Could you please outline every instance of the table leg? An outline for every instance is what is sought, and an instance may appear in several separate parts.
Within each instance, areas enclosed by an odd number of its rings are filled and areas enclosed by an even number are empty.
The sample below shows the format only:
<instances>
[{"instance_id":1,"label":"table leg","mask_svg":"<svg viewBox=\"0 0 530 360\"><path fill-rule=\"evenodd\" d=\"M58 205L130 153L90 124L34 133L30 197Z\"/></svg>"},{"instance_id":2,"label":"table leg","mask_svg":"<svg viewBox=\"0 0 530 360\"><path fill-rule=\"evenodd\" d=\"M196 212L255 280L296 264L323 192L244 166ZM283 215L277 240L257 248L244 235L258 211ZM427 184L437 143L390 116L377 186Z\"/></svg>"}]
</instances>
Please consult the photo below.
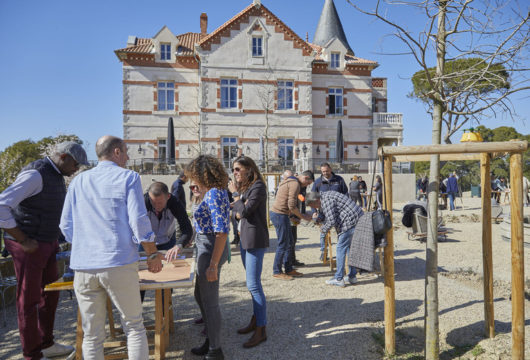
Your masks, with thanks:
<instances>
[{"instance_id":1,"label":"table leg","mask_svg":"<svg viewBox=\"0 0 530 360\"><path fill-rule=\"evenodd\" d=\"M169 331L170 333L174 333L174 314L173 310L172 297L171 290L169 289L167 290L170 292L169 299Z\"/></svg>"},{"instance_id":2,"label":"table leg","mask_svg":"<svg viewBox=\"0 0 530 360\"><path fill-rule=\"evenodd\" d=\"M164 330L163 312L164 312L162 301L163 298L162 293L162 289L156 289L155 292L155 344L154 355L156 360L161 360L165 358L165 337L163 332Z\"/></svg>"},{"instance_id":3,"label":"table leg","mask_svg":"<svg viewBox=\"0 0 530 360\"><path fill-rule=\"evenodd\" d=\"M164 340L164 348L163 350L165 355L165 348L169 343L169 334L171 326L173 322L172 313L171 294L170 289L165 289L163 292L164 297L163 301L164 305L163 324Z\"/></svg>"},{"instance_id":4,"label":"table leg","mask_svg":"<svg viewBox=\"0 0 530 360\"><path fill-rule=\"evenodd\" d=\"M83 334L82 324L82 320L81 315L79 310L78 308L77 314L77 318L76 337L76 360L81 360L83 359L82 352L82 345L84 333Z\"/></svg>"}]
</instances>

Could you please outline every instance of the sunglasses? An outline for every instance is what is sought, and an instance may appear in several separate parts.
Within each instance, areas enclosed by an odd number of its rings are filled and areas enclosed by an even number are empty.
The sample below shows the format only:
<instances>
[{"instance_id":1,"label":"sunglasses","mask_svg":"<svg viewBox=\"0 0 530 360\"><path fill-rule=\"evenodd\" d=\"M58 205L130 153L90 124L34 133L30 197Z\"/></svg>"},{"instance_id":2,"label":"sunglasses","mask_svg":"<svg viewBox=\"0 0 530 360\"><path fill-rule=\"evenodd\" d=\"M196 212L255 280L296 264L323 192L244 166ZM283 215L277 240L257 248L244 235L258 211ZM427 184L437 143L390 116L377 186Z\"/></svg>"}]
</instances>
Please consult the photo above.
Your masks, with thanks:
<instances>
[{"instance_id":1,"label":"sunglasses","mask_svg":"<svg viewBox=\"0 0 530 360\"><path fill-rule=\"evenodd\" d=\"M198 190L198 186L196 185L190 185L189 188L191 191L195 191Z\"/></svg>"},{"instance_id":2,"label":"sunglasses","mask_svg":"<svg viewBox=\"0 0 530 360\"><path fill-rule=\"evenodd\" d=\"M232 169L232 172L240 172L242 169L238 167L236 167Z\"/></svg>"}]
</instances>

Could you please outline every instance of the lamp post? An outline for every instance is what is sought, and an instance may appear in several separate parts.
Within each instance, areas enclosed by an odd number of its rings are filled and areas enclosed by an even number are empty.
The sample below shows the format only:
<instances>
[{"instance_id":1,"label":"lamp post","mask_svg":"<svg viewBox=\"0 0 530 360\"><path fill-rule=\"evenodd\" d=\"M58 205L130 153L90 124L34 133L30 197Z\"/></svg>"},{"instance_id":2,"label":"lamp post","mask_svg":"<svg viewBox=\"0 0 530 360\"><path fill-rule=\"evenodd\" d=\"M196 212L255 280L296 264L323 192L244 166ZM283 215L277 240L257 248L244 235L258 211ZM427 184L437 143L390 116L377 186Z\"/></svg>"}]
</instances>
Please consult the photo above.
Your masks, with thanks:
<instances>
[{"instance_id":1,"label":"lamp post","mask_svg":"<svg viewBox=\"0 0 530 360\"><path fill-rule=\"evenodd\" d=\"M307 153L308 149L305 143L304 142L302 149L303 155L304 155L302 164L303 166L303 167L302 171L307 170L307 163L306 163L308 159L307 158Z\"/></svg>"}]
</instances>

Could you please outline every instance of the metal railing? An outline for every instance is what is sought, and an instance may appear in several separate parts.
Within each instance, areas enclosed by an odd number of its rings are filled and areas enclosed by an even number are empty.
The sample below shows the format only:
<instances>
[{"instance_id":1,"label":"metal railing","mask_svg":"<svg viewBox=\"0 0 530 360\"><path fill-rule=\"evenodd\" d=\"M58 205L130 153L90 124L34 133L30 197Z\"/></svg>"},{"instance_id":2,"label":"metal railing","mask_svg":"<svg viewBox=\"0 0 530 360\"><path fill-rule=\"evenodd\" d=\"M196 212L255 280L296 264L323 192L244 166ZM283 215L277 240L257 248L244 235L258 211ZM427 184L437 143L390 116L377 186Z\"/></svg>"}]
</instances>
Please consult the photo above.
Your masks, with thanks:
<instances>
[{"instance_id":1,"label":"metal railing","mask_svg":"<svg viewBox=\"0 0 530 360\"><path fill-rule=\"evenodd\" d=\"M281 173L288 169L298 172L306 170L311 170L320 174L320 167L322 163L326 162L330 164L334 172L339 173L368 173L373 166L372 164L374 159L357 157L345 159L342 164L337 163L332 159L328 159L324 157L317 157L313 158L288 159L278 158L270 158L268 161L268 169L265 169L265 162L254 159L256 163L262 171L266 172ZM186 158L176 159L168 163L165 159L151 158L143 158L139 159L130 159L127 163L127 168L135 171L141 174L166 175L175 175L184 170L186 166L193 158ZM231 164L225 159L220 159L229 172Z\"/></svg>"},{"instance_id":2,"label":"metal railing","mask_svg":"<svg viewBox=\"0 0 530 360\"><path fill-rule=\"evenodd\" d=\"M403 122L402 120L403 116L403 114L399 113L390 113L376 112L378 113L373 113L373 125L376 126L383 126L387 125L396 126L402 126Z\"/></svg>"}]
</instances>

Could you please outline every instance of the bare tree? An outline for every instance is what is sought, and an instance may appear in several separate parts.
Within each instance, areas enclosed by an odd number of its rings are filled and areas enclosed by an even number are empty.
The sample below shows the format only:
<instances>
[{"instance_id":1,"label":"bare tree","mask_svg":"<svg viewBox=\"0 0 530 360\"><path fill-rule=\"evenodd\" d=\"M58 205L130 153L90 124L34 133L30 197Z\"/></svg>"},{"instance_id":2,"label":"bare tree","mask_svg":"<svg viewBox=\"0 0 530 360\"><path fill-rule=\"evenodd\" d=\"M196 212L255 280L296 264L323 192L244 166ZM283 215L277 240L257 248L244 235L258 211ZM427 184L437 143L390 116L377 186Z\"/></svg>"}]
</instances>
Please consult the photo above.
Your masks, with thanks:
<instances>
[{"instance_id":1,"label":"bare tree","mask_svg":"<svg viewBox=\"0 0 530 360\"><path fill-rule=\"evenodd\" d=\"M367 9L354 3L353 0L347 0L354 8L363 13L374 17L391 27L394 31L393 35L405 45L407 55L411 55L424 71L431 90L424 95L433 101L432 116L432 144L440 144L443 114L447 112L455 115L470 116L481 113L499 104L509 104L510 95L528 89L528 68L524 67L528 56L529 24L529 8L527 3L522 5L517 1L473 0L430 0L410 1L376 0L374 9ZM432 155L430 163L429 206L428 212L429 220L426 261L425 354L426 359L439 359L439 351L437 256L437 239L439 159L439 155ZM454 98L459 99L479 81L487 81L485 74L494 66L501 64L511 75L511 89L499 94L485 95L477 95L481 102L472 108L451 109L449 105ZM479 57L481 66L474 66L460 71L457 75L470 81L458 91L449 91L445 85L456 74L446 74L445 67L446 62L471 57ZM406 23L400 23L390 17L396 6L406 6L411 14L414 9L425 18L425 27L420 32L415 32L407 27ZM435 63L435 72L430 72L431 63ZM416 16L414 23L418 23Z\"/></svg>"},{"instance_id":2,"label":"bare tree","mask_svg":"<svg viewBox=\"0 0 530 360\"><path fill-rule=\"evenodd\" d=\"M269 172L269 141L270 119L270 114L274 113L275 100L275 96L277 89L276 83L272 80L273 76L272 69L268 68L266 78L256 87L256 94L260 107L264 112L264 121L262 133L264 141L264 154L265 172Z\"/></svg>"}]
</instances>

